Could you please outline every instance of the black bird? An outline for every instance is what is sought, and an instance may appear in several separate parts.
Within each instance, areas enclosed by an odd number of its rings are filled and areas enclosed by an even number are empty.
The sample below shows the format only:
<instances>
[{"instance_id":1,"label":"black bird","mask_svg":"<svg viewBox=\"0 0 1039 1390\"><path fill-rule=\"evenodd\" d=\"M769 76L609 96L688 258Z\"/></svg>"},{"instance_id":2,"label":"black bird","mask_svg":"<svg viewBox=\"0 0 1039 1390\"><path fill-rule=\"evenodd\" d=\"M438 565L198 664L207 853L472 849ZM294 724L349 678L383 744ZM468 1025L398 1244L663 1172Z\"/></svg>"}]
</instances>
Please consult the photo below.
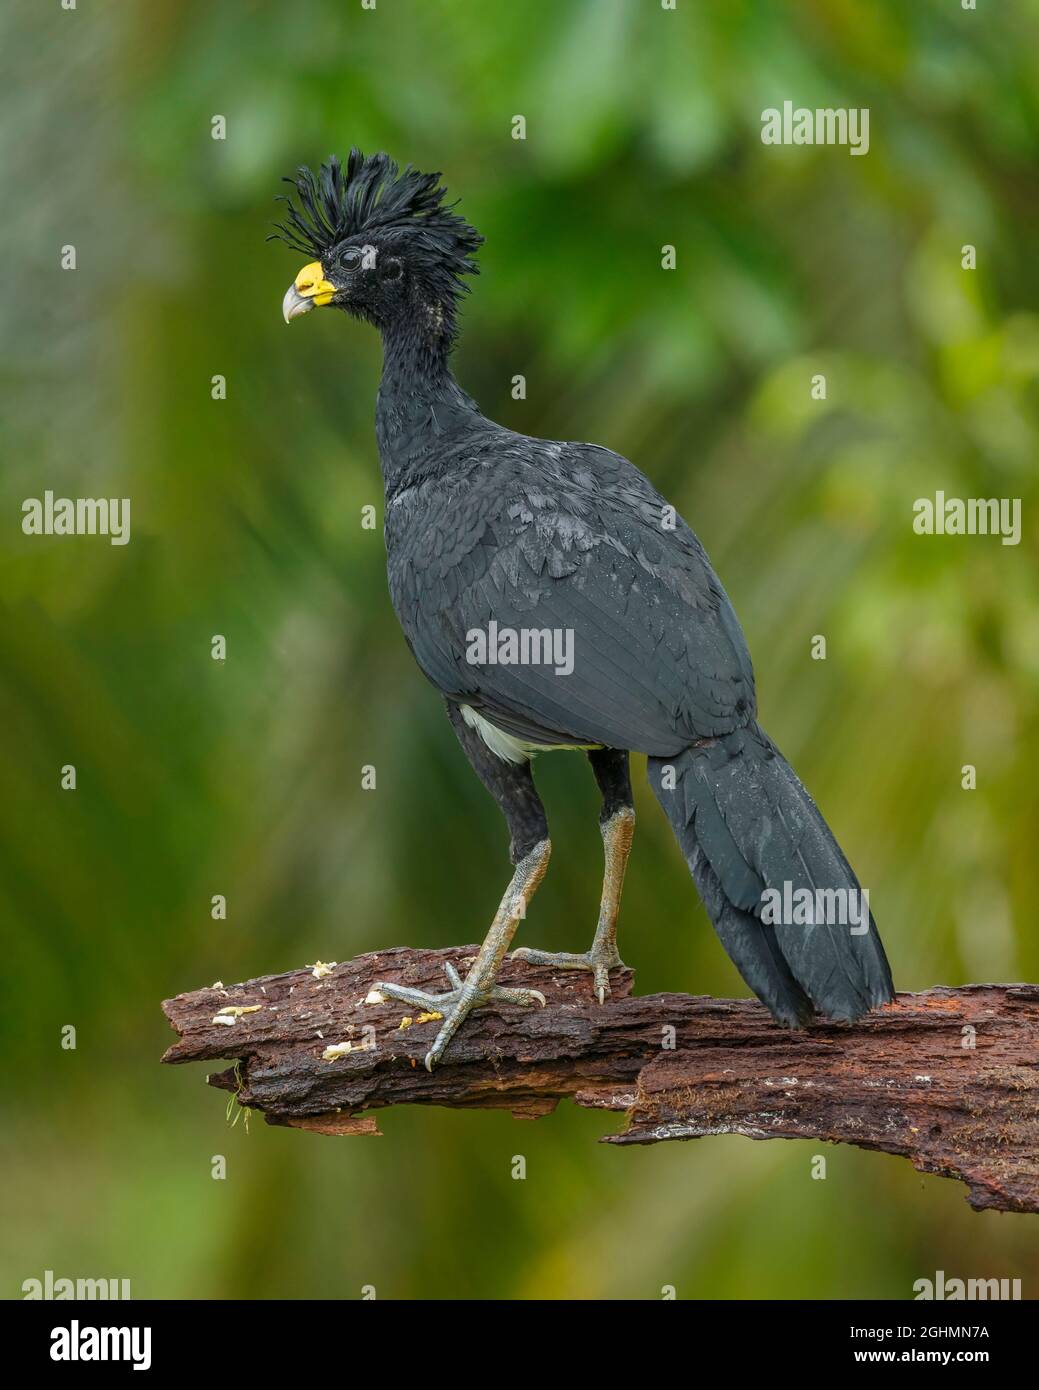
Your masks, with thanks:
<instances>
[{"instance_id":1,"label":"black bird","mask_svg":"<svg viewBox=\"0 0 1039 1390\"><path fill-rule=\"evenodd\" d=\"M448 370L460 303L482 237L446 203L439 178L354 149L345 166L333 158L316 173L301 167L276 236L311 258L283 298L286 322L320 305L338 307L377 326L385 360L376 406L376 430L385 490L385 534L390 597L417 664L446 700L448 715L467 757L509 822L514 872L482 947L464 982L449 965L451 990L440 996L385 983L381 993L445 1015L425 1065L432 1068L471 1009L490 1002L545 1003L540 992L496 986L500 965L551 853L545 813L531 774L533 754L550 749L584 749L601 792L605 869L597 927L588 953L559 955L522 947L516 957L591 971L601 1004L609 992L609 970L618 965L617 916L634 824L628 752L646 753L651 784L671 824L717 933L746 982L782 1025L798 1026L815 1015L850 1021L894 997L883 945L848 861L800 780L756 720L755 681L746 642L726 593L695 534L629 461L603 447L527 437L488 420Z\"/></svg>"}]
</instances>

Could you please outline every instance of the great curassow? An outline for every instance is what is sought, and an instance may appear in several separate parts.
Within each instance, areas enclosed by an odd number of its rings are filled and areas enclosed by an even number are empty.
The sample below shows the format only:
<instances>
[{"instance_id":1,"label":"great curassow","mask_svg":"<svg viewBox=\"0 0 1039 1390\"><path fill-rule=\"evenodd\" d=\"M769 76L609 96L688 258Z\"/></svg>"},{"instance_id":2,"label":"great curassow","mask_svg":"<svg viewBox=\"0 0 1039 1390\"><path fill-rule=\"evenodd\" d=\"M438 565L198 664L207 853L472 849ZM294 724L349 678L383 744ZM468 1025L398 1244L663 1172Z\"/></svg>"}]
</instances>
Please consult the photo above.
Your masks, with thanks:
<instances>
[{"instance_id":1,"label":"great curassow","mask_svg":"<svg viewBox=\"0 0 1039 1390\"><path fill-rule=\"evenodd\" d=\"M380 329L385 359L376 407L376 431L385 489L385 534L390 597L417 664L443 696L459 742L508 821L514 872L480 951L464 981L448 966L450 990L439 995L383 983L381 993L445 1017L425 1064L431 1069L471 1010L488 1002L545 1003L539 991L498 987L500 965L547 865L550 849L545 813L531 774L534 754L551 749L583 749L601 791L605 869L595 938L586 954L555 954L523 947L516 957L592 972L600 1004L609 993L609 971L618 965L617 917L634 824L628 752L648 754L648 773L720 939L748 985L782 1025L797 1026L817 1015L848 1021L893 998L892 980L867 897L813 801L758 721L751 659L735 613L695 534L629 461L602 447L527 437L488 420L449 372L459 301L482 237L445 203L439 174L423 174L353 149L345 166L333 158L316 174L301 168L276 235L311 258L283 298L286 323L318 306L338 307Z\"/></svg>"}]
</instances>

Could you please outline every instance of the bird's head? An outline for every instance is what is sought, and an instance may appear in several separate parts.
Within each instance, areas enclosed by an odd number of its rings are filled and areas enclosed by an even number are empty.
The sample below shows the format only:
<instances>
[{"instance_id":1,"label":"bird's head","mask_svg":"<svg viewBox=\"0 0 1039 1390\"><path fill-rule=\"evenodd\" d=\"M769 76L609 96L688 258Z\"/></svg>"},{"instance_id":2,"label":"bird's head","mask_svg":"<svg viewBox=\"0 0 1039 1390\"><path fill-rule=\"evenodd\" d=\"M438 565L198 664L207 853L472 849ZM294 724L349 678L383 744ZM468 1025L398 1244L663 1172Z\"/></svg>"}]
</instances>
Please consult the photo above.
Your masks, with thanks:
<instances>
[{"instance_id":1,"label":"bird's head","mask_svg":"<svg viewBox=\"0 0 1039 1390\"><path fill-rule=\"evenodd\" d=\"M290 182L297 196L284 198L287 208L285 219L272 235L310 258L284 296L283 312L286 323L316 307L335 306L385 329L406 318L415 318L434 335L449 340L454 336L456 304L467 287L461 277L478 271L473 256L483 238L445 203L439 173L422 174L408 166L401 170L385 153L366 157L353 148L345 166L333 156L316 174L304 166Z\"/></svg>"}]
</instances>

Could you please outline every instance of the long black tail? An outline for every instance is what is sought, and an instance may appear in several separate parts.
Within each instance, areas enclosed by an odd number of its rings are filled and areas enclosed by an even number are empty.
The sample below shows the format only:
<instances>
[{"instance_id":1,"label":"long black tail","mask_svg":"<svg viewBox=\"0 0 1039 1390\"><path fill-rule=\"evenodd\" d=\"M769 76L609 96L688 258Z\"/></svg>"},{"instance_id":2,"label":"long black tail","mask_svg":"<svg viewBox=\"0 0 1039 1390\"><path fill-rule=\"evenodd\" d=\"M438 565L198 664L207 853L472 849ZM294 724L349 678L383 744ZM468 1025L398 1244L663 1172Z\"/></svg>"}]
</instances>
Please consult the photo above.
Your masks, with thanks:
<instances>
[{"instance_id":1,"label":"long black tail","mask_svg":"<svg viewBox=\"0 0 1039 1390\"><path fill-rule=\"evenodd\" d=\"M780 1022L792 1027L810 1020L815 1012L834 1019L853 1020L894 997L890 969L871 913L866 917L859 883L817 807L789 765L759 725L693 747L672 758L649 757L649 780L675 831L700 894L723 945L746 982Z\"/></svg>"}]
</instances>

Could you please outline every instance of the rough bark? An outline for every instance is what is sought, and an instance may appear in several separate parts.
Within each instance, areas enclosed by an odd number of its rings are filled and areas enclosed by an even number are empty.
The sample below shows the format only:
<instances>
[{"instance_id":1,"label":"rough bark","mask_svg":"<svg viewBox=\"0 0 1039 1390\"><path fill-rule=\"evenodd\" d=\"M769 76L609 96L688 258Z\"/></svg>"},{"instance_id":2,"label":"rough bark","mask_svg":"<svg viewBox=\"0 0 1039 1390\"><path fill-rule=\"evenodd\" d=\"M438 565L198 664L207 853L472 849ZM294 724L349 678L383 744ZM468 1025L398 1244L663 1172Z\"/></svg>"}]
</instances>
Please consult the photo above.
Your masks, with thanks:
<instances>
[{"instance_id":1,"label":"rough bark","mask_svg":"<svg viewBox=\"0 0 1039 1390\"><path fill-rule=\"evenodd\" d=\"M780 1029L757 1002L662 994L632 998L630 971L613 971L613 999L599 1007L588 976L506 959L500 983L538 987L548 999L545 1009L491 1008L473 1013L432 1075L422 1063L440 1021L415 1021L415 1011L395 1002L363 1002L380 978L434 991L445 989L444 961L452 960L464 974L475 946L436 951L392 949L341 963L320 979L310 969L182 994L162 1005L179 1038L162 1058L166 1063L237 1058L234 1066L207 1079L274 1123L330 1134L379 1134L373 1110L396 1104L434 1104L459 1108L503 1108L529 1119L551 1112L561 1098L626 1116L625 1127L604 1141L630 1145L735 1132L751 1138L811 1138L901 1154L921 1170L965 1181L973 1208L1039 1213L1039 985L978 985L899 996L896 1003L854 1025L823 1024L795 1033ZM213 1021L229 1008L249 1008L230 1025ZM348 1042L348 1054L326 1061L325 1048Z\"/></svg>"}]
</instances>

